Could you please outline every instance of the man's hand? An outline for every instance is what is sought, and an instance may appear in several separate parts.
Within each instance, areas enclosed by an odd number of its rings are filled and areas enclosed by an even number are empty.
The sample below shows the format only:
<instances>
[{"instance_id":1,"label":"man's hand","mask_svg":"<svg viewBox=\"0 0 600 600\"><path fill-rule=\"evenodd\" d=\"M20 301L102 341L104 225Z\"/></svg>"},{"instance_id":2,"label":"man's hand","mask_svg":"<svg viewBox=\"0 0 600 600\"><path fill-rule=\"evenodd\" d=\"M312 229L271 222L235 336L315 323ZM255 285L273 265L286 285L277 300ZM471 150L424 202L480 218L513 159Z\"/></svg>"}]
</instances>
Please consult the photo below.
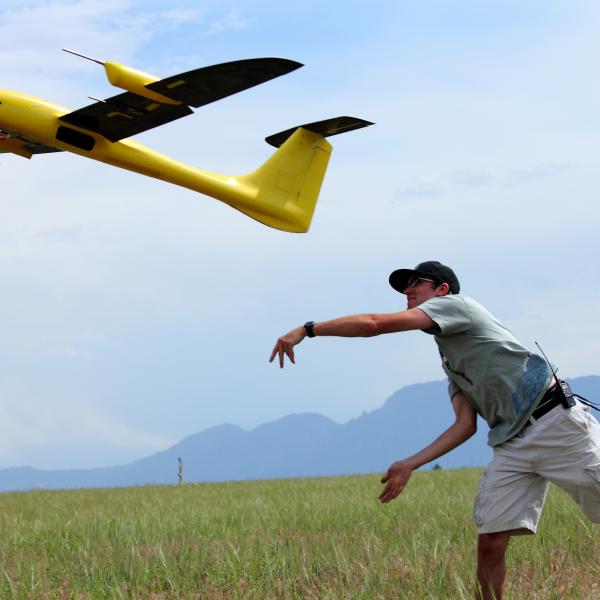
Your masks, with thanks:
<instances>
[{"instance_id":1,"label":"man's hand","mask_svg":"<svg viewBox=\"0 0 600 600\"><path fill-rule=\"evenodd\" d=\"M306 332L303 326L294 329L288 333L280 337L277 341L270 357L269 362L273 362L276 355L279 355L279 360L280 368L283 368L285 355L287 355L290 361L295 365L295 360L293 347L304 339Z\"/></svg>"},{"instance_id":2,"label":"man's hand","mask_svg":"<svg viewBox=\"0 0 600 600\"><path fill-rule=\"evenodd\" d=\"M360 314L341 317L326 321L318 321L318 336L357 337L369 337L396 332L430 328L435 325L434 321L420 309L416 308L396 313L384 314ZM295 363L293 348L307 335L303 325L280 337L277 341L270 358L271 363L278 354L280 367L283 368L286 354L291 362Z\"/></svg>"},{"instance_id":3,"label":"man's hand","mask_svg":"<svg viewBox=\"0 0 600 600\"><path fill-rule=\"evenodd\" d=\"M410 477L414 468L403 461L395 461L388 469L386 473L381 479L381 483L387 483L382 493L380 494L379 499L382 503L386 503L394 499L402 492Z\"/></svg>"}]
</instances>

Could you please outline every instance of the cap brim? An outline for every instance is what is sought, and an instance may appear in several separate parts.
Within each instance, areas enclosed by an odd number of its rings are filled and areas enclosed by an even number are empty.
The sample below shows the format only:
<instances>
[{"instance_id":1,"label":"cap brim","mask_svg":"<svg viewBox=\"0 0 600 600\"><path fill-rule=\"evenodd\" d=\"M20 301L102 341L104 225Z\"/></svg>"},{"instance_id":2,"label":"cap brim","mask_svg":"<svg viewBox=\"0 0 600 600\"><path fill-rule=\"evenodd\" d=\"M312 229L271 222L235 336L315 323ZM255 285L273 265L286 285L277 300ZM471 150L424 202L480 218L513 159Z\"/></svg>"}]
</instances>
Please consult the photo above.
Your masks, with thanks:
<instances>
[{"instance_id":1,"label":"cap brim","mask_svg":"<svg viewBox=\"0 0 600 600\"><path fill-rule=\"evenodd\" d=\"M398 269L391 273L389 277L389 283L397 292L403 293L407 286L409 279L414 276L418 274L418 272L412 269Z\"/></svg>"}]
</instances>

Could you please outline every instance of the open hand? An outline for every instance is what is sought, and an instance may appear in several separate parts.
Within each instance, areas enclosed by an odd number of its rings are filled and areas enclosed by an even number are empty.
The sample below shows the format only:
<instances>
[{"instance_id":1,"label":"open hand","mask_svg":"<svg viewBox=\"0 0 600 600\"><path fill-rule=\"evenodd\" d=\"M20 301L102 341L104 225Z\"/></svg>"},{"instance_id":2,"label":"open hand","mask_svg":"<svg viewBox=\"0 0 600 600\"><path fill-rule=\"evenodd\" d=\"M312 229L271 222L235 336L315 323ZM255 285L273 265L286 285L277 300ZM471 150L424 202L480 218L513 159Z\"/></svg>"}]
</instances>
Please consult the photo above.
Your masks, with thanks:
<instances>
[{"instance_id":1,"label":"open hand","mask_svg":"<svg viewBox=\"0 0 600 600\"><path fill-rule=\"evenodd\" d=\"M403 461L395 461L388 469L384 476L382 477L381 482L387 484L378 499L383 503L386 503L396 498L403 490L412 474L413 468Z\"/></svg>"}]
</instances>

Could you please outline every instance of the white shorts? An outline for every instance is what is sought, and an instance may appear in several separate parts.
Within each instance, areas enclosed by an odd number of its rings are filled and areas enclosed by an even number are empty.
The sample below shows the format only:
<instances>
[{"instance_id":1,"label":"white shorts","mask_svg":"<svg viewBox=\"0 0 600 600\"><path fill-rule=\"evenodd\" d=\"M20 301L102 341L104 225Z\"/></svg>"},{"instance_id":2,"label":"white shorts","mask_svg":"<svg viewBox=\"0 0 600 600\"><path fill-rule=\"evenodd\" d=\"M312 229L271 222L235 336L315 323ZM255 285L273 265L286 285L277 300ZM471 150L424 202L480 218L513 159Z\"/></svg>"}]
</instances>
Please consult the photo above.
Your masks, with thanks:
<instances>
[{"instance_id":1,"label":"white shorts","mask_svg":"<svg viewBox=\"0 0 600 600\"><path fill-rule=\"evenodd\" d=\"M481 534L512 530L516 533L535 533L543 506L549 483L554 483L569 493L592 522L600 523L600 424L589 412L589 407L577 402L576 406L566 409L559 405L526 427L514 438L494 448L494 458L483 474L475 502L475 520Z\"/></svg>"}]
</instances>

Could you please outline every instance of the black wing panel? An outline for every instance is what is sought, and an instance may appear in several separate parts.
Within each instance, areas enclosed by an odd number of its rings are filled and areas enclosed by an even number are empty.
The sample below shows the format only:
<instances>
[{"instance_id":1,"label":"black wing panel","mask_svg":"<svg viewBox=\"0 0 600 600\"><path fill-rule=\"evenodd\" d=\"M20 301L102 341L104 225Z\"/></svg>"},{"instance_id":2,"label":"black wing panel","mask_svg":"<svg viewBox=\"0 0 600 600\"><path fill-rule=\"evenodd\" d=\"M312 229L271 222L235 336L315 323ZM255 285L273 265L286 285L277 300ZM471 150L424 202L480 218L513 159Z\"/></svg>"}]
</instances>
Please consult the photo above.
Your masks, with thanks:
<instances>
[{"instance_id":1,"label":"black wing panel","mask_svg":"<svg viewBox=\"0 0 600 600\"><path fill-rule=\"evenodd\" d=\"M295 61L278 58L258 58L241 60L215 65L194 70L164 79L147 85L148 89L193 107L199 107L234 94L295 70L303 65Z\"/></svg>"},{"instance_id":2,"label":"black wing panel","mask_svg":"<svg viewBox=\"0 0 600 600\"><path fill-rule=\"evenodd\" d=\"M279 147L300 127L321 135L325 137L347 132L367 126L373 125L373 123L359 118L345 116L341 116L325 120L297 126L270 136L264 139L272 146Z\"/></svg>"},{"instance_id":3,"label":"black wing panel","mask_svg":"<svg viewBox=\"0 0 600 600\"><path fill-rule=\"evenodd\" d=\"M159 103L130 92L126 92L95 103L59 117L64 122L102 135L112 142L115 142L180 118L194 112L186 105L172 105Z\"/></svg>"}]
</instances>

